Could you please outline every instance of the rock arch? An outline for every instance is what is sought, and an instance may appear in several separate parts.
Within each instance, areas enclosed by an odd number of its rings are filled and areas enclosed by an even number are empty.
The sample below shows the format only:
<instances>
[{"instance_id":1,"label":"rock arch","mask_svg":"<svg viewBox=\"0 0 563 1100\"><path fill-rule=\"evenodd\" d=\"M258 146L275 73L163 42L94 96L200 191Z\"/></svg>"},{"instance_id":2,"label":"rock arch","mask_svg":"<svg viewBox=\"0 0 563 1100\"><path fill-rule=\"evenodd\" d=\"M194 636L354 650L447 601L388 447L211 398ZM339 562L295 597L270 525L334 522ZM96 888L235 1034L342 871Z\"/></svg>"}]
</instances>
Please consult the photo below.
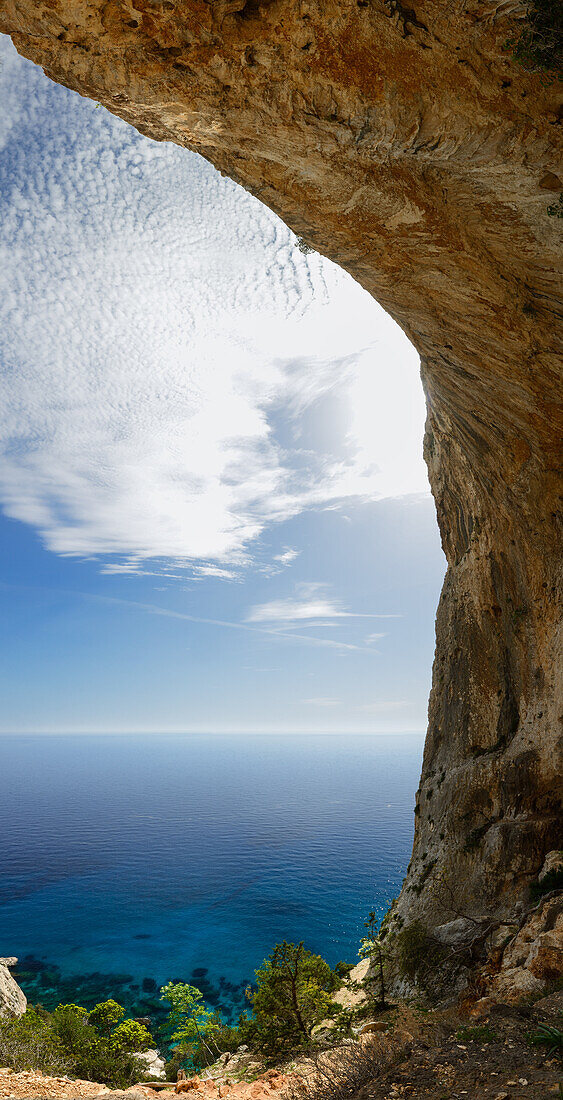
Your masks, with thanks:
<instances>
[{"instance_id":1,"label":"rock arch","mask_svg":"<svg viewBox=\"0 0 563 1100\"><path fill-rule=\"evenodd\" d=\"M99 101L149 136L194 148L274 209L304 239L347 269L401 325L420 352L428 409L425 449L448 568L437 616L437 642L424 764L417 800L415 845L397 912L438 924L447 918L435 886L441 874L455 885L459 906L473 917L514 912L549 849L561 844L561 693L558 511L561 372L557 339L558 219L546 213L561 189L556 84L517 66L504 44L518 34L527 7L523 0L411 0L415 8L387 0L4 0L0 23L20 52L44 67L47 76Z\"/></svg>"}]
</instances>

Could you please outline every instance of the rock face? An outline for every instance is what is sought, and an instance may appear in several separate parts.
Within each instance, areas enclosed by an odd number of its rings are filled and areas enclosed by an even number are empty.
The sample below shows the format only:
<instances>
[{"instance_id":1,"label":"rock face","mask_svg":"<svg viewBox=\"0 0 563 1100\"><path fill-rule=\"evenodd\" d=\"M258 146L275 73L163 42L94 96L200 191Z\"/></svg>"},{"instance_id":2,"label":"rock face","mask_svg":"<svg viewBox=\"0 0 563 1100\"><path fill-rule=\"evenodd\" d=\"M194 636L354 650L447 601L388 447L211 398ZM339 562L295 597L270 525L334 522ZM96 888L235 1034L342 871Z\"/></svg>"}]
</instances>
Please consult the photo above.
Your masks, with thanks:
<instances>
[{"instance_id":1,"label":"rock face","mask_svg":"<svg viewBox=\"0 0 563 1100\"><path fill-rule=\"evenodd\" d=\"M563 897L559 896L548 899L536 910L504 951L500 970L490 985L489 994L496 999L508 1003L516 1003L525 998L545 992L551 983L560 979L563 974Z\"/></svg>"},{"instance_id":2,"label":"rock face","mask_svg":"<svg viewBox=\"0 0 563 1100\"><path fill-rule=\"evenodd\" d=\"M50 77L92 97L151 137L194 148L272 207L307 242L346 268L403 327L420 352L428 409L425 449L448 568L437 617L437 640L427 742L417 806L413 857L397 910L404 921L420 916L434 926L459 917L513 912L548 850L560 846L561 698L555 679L561 656L558 556L558 439L557 276L561 222L547 214L561 189L557 85L519 67L504 46L521 31L526 0L236 0L3 0L0 24L21 52L44 67Z\"/></svg>"},{"instance_id":3,"label":"rock face","mask_svg":"<svg viewBox=\"0 0 563 1100\"><path fill-rule=\"evenodd\" d=\"M26 1011L27 1001L23 992L10 973L9 968L15 966L17 962L17 958L13 957L0 957L0 1017L13 1016L21 1016Z\"/></svg>"}]
</instances>

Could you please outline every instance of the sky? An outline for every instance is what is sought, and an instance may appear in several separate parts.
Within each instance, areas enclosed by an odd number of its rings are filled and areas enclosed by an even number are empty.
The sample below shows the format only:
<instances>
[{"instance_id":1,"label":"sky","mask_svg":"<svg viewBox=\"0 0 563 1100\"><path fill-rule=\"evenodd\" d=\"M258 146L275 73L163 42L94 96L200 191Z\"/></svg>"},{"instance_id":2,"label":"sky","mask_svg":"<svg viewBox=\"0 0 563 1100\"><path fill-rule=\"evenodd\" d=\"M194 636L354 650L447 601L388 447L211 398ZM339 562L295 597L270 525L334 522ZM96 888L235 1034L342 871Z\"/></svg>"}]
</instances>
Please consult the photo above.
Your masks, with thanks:
<instances>
[{"instance_id":1,"label":"sky","mask_svg":"<svg viewBox=\"0 0 563 1100\"><path fill-rule=\"evenodd\" d=\"M400 329L355 281L323 256L301 253L295 236L274 214L192 151L146 139L100 106L52 83L3 38L0 43L0 494L1 732L247 731L394 732L424 730L434 642L434 616L445 568L422 452L424 406L417 355Z\"/></svg>"}]
</instances>

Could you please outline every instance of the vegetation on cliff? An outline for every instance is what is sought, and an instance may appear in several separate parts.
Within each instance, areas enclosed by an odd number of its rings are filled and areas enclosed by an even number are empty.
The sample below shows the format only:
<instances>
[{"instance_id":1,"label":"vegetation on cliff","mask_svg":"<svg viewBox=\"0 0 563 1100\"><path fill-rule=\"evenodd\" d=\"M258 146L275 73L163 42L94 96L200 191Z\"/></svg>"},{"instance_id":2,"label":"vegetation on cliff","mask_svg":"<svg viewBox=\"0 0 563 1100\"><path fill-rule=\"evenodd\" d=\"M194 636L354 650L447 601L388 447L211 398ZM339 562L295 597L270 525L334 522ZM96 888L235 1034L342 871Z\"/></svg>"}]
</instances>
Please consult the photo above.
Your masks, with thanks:
<instances>
[{"instance_id":1,"label":"vegetation on cliff","mask_svg":"<svg viewBox=\"0 0 563 1100\"><path fill-rule=\"evenodd\" d=\"M531 0L528 7L525 25L518 38L511 39L508 44L516 60L526 69L531 72L543 72L549 74L552 78L563 73L563 0Z\"/></svg>"},{"instance_id":2,"label":"vegetation on cliff","mask_svg":"<svg viewBox=\"0 0 563 1100\"><path fill-rule=\"evenodd\" d=\"M139 1062L134 1053L147 1049L153 1040L146 1027L138 1021L124 1019L125 1010L112 999L97 1005L90 1011L74 1004L60 1005L51 1013L38 1006L28 1008L21 1017L0 1020L0 1063L15 1070L37 1069L50 1074L63 1073L117 1087L130 1085L140 1078Z\"/></svg>"}]
</instances>

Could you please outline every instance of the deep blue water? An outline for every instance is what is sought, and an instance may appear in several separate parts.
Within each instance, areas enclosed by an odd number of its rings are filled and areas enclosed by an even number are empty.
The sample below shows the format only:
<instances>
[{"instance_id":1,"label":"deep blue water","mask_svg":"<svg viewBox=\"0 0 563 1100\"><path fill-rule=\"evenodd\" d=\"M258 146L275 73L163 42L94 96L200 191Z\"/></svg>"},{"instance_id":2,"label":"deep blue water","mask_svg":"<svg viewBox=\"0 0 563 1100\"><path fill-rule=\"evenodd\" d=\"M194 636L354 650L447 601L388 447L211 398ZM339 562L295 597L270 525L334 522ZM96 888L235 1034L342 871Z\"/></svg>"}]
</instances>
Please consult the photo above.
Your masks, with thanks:
<instances>
[{"instance_id":1,"label":"deep blue water","mask_svg":"<svg viewBox=\"0 0 563 1100\"><path fill-rule=\"evenodd\" d=\"M155 988L169 979L193 980L226 1015L243 1007L243 988L275 943L281 939L300 940L334 964L340 959L356 962L363 920L372 907L383 913L398 890L411 854L414 796L420 769L423 736L148 736L27 736L0 737L0 955L19 956L21 979L28 996L49 1006L61 999L87 1003L114 994L141 1014L155 1009Z\"/></svg>"}]
</instances>

